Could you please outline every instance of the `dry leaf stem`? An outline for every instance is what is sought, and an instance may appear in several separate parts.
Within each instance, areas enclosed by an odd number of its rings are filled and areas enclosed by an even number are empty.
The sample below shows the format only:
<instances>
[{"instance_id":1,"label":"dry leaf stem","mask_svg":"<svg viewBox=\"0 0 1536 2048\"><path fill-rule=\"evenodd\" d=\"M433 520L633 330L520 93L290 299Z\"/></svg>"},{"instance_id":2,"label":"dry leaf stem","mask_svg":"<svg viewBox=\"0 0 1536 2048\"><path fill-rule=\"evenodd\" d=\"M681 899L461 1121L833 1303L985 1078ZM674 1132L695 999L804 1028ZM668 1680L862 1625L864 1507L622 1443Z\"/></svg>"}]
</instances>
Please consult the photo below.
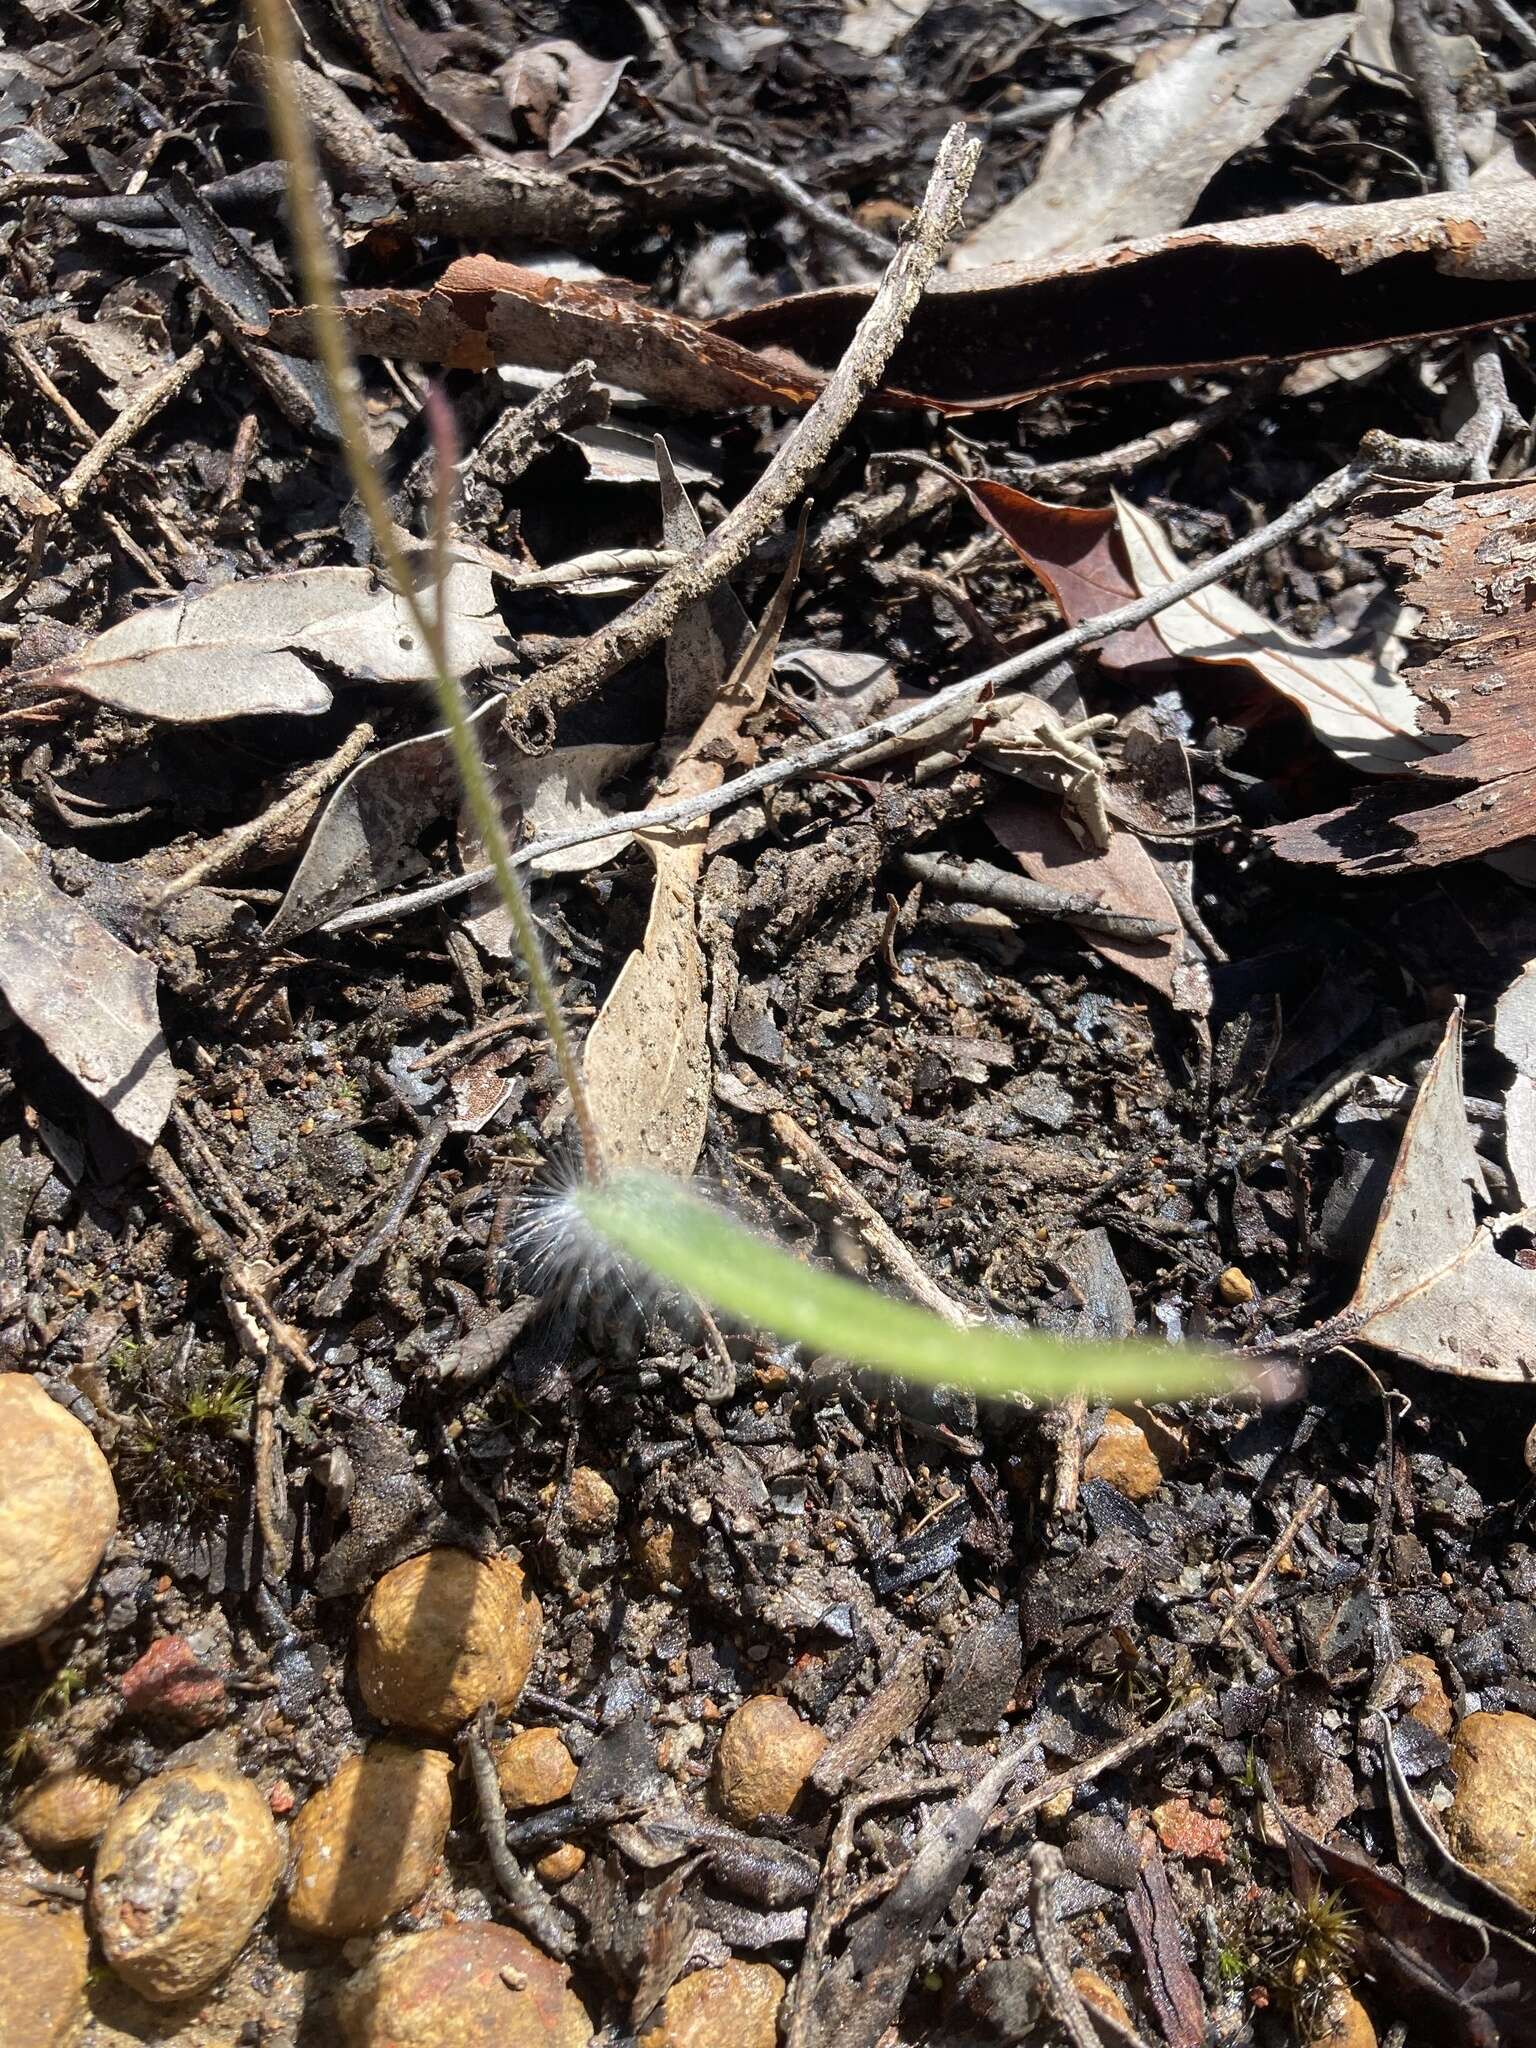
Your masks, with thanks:
<instances>
[{"instance_id":1,"label":"dry leaf stem","mask_svg":"<svg viewBox=\"0 0 1536 2048\"><path fill-rule=\"evenodd\" d=\"M1173 581L1108 612L1097 615L900 710L848 733L835 735L746 771L717 788L533 841L511 857L519 867L555 851L622 832L688 825L796 777L839 766L875 743L906 734L951 711L958 715L1003 685L1048 669L1077 650L1152 618L1172 604L1193 595L1334 511L1356 494L1377 466L1364 456L1331 473L1282 514ZM492 880L492 869L484 868L421 889L343 912L320 927L329 933L388 921L453 899Z\"/></svg>"},{"instance_id":2,"label":"dry leaf stem","mask_svg":"<svg viewBox=\"0 0 1536 2048\"><path fill-rule=\"evenodd\" d=\"M606 681L659 644L688 607L706 598L745 561L752 548L804 491L836 446L866 395L878 384L955 227L980 153L959 123L943 139L923 202L905 241L890 264L843 357L815 401L744 498L728 512L694 554L665 575L646 594L572 653L530 681L508 710L508 730L525 744L564 710L592 695ZM276 0L258 0L264 10Z\"/></svg>"},{"instance_id":3,"label":"dry leaf stem","mask_svg":"<svg viewBox=\"0 0 1536 2048\"><path fill-rule=\"evenodd\" d=\"M587 1177L601 1178L602 1157L580 1069L528 901L516 873L498 805L470 724L463 693L449 661L441 602L432 610L423 602L400 547L382 479L372 459L355 370L339 314L335 272L317 198L320 176L309 128L292 83L296 52L286 0L251 0L268 63L261 68L272 132L287 172L290 221L305 294L312 306L316 347L336 411L347 470L391 582L407 606L431 658L435 694L469 812L489 857L489 868L508 911L534 1000L543 1016L552 1051L569 1094ZM448 478L439 475L439 529L435 537L441 594Z\"/></svg>"}]
</instances>

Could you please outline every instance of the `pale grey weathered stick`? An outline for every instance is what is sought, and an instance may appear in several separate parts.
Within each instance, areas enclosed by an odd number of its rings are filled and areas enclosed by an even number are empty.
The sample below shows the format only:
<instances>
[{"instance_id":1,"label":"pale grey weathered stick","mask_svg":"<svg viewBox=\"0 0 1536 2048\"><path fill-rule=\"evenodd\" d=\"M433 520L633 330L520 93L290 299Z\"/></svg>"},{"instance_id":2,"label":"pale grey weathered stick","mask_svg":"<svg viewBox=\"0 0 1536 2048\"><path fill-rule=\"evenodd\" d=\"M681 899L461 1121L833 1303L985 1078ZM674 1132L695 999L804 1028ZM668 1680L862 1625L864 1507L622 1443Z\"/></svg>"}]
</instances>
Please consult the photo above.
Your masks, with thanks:
<instances>
[{"instance_id":1,"label":"pale grey weathered stick","mask_svg":"<svg viewBox=\"0 0 1536 2048\"><path fill-rule=\"evenodd\" d=\"M513 855L514 865L523 866L553 852L626 831L652 831L686 825L796 777L839 765L877 742L912 731L943 713L968 706L991 689L1049 668L1080 648L1150 619L1170 605L1205 588L1347 502L1373 474L1376 464L1366 456L1331 473L1283 514L1167 585L1071 628L901 710L848 733L836 735L753 768L716 789L647 810L634 811L528 843ZM483 867L407 894L352 907L319 927L329 933L390 921L456 898L484 885L492 875Z\"/></svg>"}]
</instances>

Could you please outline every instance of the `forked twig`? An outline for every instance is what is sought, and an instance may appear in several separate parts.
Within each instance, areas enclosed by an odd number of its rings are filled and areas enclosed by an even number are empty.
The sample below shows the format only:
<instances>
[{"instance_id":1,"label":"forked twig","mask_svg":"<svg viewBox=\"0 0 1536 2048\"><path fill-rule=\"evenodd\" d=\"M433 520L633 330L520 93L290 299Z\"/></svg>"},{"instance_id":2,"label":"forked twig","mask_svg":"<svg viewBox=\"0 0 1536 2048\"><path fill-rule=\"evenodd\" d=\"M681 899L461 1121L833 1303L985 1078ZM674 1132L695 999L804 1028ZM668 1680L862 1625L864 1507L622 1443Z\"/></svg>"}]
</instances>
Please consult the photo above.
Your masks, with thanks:
<instances>
[{"instance_id":1,"label":"forked twig","mask_svg":"<svg viewBox=\"0 0 1536 2048\"><path fill-rule=\"evenodd\" d=\"M803 492L837 444L866 395L878 384L955 226L981 150L957 123L942 141L925 196L904 243L891 262L842 359L813 404L742 500L725 515L694 554L661 577L653 588L572 653L531 680L508 709L508 730L523 741L662 641L685 609L705 598L744 562L753 545Z\"/></svg>"}]
</instances>

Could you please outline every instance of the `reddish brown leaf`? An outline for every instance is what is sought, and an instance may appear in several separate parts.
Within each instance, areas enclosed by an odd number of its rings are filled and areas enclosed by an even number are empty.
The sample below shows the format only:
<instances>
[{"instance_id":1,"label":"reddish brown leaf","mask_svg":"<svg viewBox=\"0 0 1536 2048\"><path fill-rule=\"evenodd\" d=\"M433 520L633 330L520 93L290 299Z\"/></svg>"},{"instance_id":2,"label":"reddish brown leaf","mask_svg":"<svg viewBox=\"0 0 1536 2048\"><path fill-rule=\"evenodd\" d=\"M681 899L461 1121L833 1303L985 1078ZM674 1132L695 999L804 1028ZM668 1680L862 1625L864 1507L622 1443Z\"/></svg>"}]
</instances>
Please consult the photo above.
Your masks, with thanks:
<instances>
[{"instance_id":1,"label":"reddish brown leaf","mask_svg":"<svg viewBox=\"0 0 1536 2048\"><path fill-rule=\"evenodd\" d=\"M1336 864L1347 872L1386 872L1485 855L1536 835L1536 483L1450 487L1396 494L1350 526L1355 545L1382 553L1404 576L1402 595L1423 613L1416 644L1422 659L1405 674L1423 708L1420 725L1427 735L1450 735L1454 745L1413 765L1406 781L1338 811L1273 828L1268 836L1279 854L1293 860Z\"/></svg>"},{"instance_id":2,"label":"reddish brown leaf","mask_svg":"<svg viewBox=\"0 0 1536 2048\"><path fill-rule=\"evenodd\" d=\"M435 286L425 290L380 290L345 293L342 311L353 344L361 353L482 370L507 362L554 371L591 357L600 376L677 409L705 411L771 404L794 411L811 403L823 383L820 373L782 365L684 318L646 307L619 284L596 285L547 275L485 256L467 256L452 263ZM264 339L292 353L308 354L311 347L308 312L300 307L276 311Z\"/></svg>"},{"instance_id":3,"label":"reddish brown leaf","mask_svg":"<svg viewBox=\"0 0 1536 2048\"><path fill-rule=\"evenodd\" d=\"M1175 927L1168 937L1142 941L1087 930L1082 936L1101 956L1164 995L1179 1010L1201 1018L1209 1011L1209 981L1192 962L1174 903L1158 873L1156 862L1133 833L1116 829L1106 849L1082 847L1060 815L1044 802L997 805L986 814L989 827L1031 879L1057 889L1093 894L1104 909L1153 918Z\"/></svg>"},{"instance_id":4,"label":"reddish brown leaf","mask_svg":"<svg viewBox=\"0 0 1536 2048\"><path fill-rule=\"evenodd\" d=\"M1097 251L1063 262L958 273L936 280L924 295L892 363L889 385L957 410L1011 405L1046 391L1332 353L1417 336L1471 330L1536 313L1536 215L1528 179L1505 186L1361 206L1322 206L1199 228ZM871 294L865 286L806 293L733 314L714 323L714 332L755 349L784 348L823 368L837 362Z\"/></svg>"},{"instance_id":5,"label":"reddish brown leaf","mask_svg":"<svg viewBox=\"0 0 1536 2048\"><path fill-rule=\"evenodd\" d=\"M952 476L983 518L1001 533L1047 588L1070 626L1131 601L1141 594L1131 579L1115 512L1111 509L1053 505L999 481ZM1170 661L1169 652L1150 623L1112 636L1096 650L1104 666L1119 669Z\"/></svg>"}]
</instances>

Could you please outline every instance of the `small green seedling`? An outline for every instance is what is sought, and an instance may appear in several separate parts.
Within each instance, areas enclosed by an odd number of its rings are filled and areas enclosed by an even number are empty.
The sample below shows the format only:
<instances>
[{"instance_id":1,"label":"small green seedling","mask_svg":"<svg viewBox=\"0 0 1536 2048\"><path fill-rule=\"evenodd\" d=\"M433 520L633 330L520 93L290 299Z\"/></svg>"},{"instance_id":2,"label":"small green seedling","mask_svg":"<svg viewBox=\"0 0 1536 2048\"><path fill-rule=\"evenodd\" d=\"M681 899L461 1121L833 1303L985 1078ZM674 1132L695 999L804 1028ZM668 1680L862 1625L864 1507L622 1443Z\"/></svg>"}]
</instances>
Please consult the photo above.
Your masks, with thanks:
<instances>
[{"instance_id":1,"label":"small green seedling","mask_svg":"<svg viewBox=\"0 0 1536 2048\"><path fill-rule=\"evenodd\" d=\"M485 846L571 1106L581 1156L582 1182L567 1202L544 1205L541 1229L558 1267L602 1246L746 1324L863 1365L994 1396L1021 1395L1048 1402L1070 1395L1149 1399L1230 1390L1250 1380L1234 1362L1199 1352L1149 1344L1072 1344L987 1323L957 1329L927 1311L807 1265L716 1211L672 1178L611 1177L584 1080L503 827L500 805L474 736L459 678L451 666L441 606L450 554L450 494L456 449L446 405L434 394L427 407L439 478L432 539L436 607L416 587L392 520L385 486L372 456L338 301L335 272L317 200L319 174L311 138L292 80L296 49L285 0L250 0L265 54L263 72L275 142L287 169L290 220L319 355L335 407L346 468L373 531L379 558L410 611L432 662L434 694L448 733L468 809ZM550 1241L568 1224L572 1241L563 1247Z\"/></svg>"},{"instance_id":2,"label":"small green seedling","mask_svg":"<svg viewBox=\"0 0 1536 2048\"><path fill-rule=\"evenodd\" d=\"M930 1311L804 1262L662 1176L627 1173L600 1186L580 1186L571 1201L597 1237L644 1269L741 1322L849 1361L930 1383L962 1386L980 1396L1026 1395L1045 1402L1080 1393L1099 1400L1174 1398L1234 1389L1245 1377L1233 1361L1212 1354L1141 1343L1081 1344L983 1322L959 1329Z\"/></svg>"}]
</instances>

